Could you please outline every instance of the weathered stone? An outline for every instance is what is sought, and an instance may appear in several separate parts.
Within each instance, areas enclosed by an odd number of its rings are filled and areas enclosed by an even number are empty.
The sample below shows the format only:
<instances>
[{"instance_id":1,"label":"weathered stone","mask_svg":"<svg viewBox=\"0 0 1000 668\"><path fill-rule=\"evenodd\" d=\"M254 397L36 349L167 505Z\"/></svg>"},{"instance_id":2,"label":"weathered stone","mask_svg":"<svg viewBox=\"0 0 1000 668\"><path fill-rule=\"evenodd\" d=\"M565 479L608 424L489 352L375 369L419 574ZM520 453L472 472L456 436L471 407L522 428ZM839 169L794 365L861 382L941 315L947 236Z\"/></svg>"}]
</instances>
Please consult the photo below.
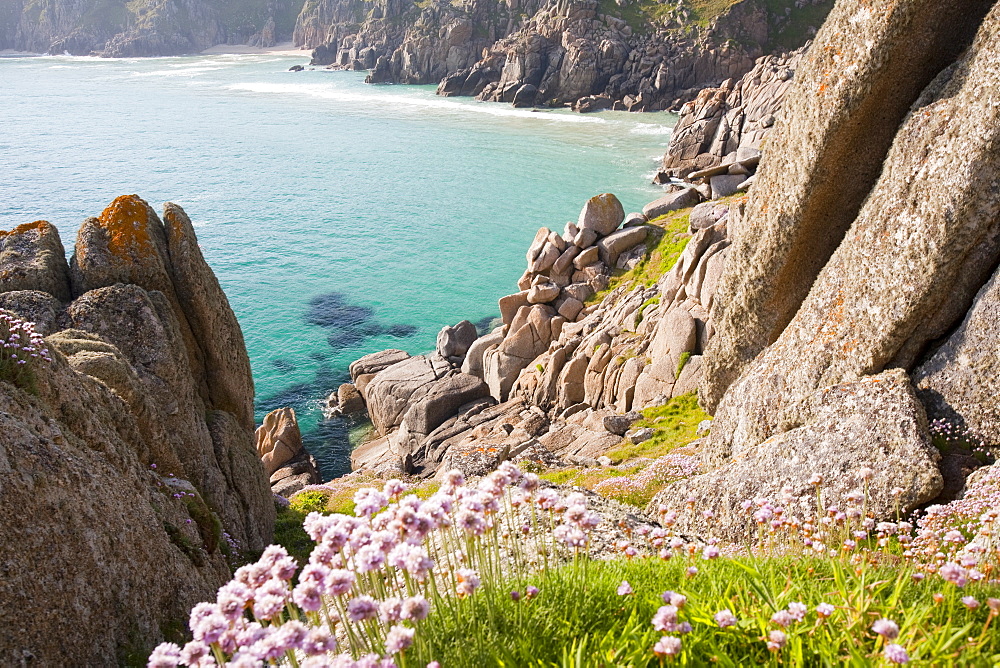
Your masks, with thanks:
<instances>
[{"instance_id":1,"label":"weathered stone","mask_svg":"<svg viewBox=\"0 0 1000 668\"><path fill-rule=\"evenodd\" d=\"M464 358L470 346L479 337L475 326L467 320L463 320L453 327L445 327L438 333L436 351L442 357L449 358L453 357Z\"/></svg>"},{"instance_id":2,"label":"weathered stone","mask_svg":"<svg viewBox=\"0 0 1000 668\"><path fill-rule=\"evenodd\" d=\"M462 373L482 378L484 377L483 358L484 354L491 346L495 346L500 344L504 338L502 329L498 329L475 340L469 349L461 369Z\"/></svg>"},{"instance_id":3,"label":"weathered stone","mask_svg":"<svg viewBox=\"0 0 1000 668\"><path fill-rule=\"evenodd\" d=\"M581 230L592 230L600 236L605 236L617 229L624 217L624 210L620 201L612 194L607 193L590 198L581 212L577 225ZM576 244L583 247L591 244Z\"/></svg>"},{"instance_id":4,"label":"weathered stone","mask_svg":"<svg viewBox=\"0 0 1000 668\"><path fill-rule=\"evenodd\" d=\"M576 269L581 270L584 268L593 264L599 260L599 250L597 246L590 246L581 251L581 252L573 261L573 265Z\"/></svg>"},{"instance_id":5,"label":"weathered stone","mask_svg":"<svg viewBox=\"0 0 1000 668\"><path fill-rule=\"evenodd\" d=\"M9 232L0 232L0 292L31 290L44 292L62 302L68 302L71 296L70 291L69 269L64 249L56 228L46 221L38 221L18 226Z\"/></svg>"},{"instance_id":6,"label":"weathered stone","mask_svg":"<svg viewBox=\"0 0 1000 668\"><path fill-rule=\"evenodd\" d=\"M993 73L1000 62L1000 10L998 6L984 24L980 37L956 67L936 79L903 125L887 157L888 164L843 241L814 281L804 302L776 340L747 366L719 404L710 445L722 454L735 443L758 444L800 421L799 412L804 398L824 387L858 379L891 367L910 368L928 343L942 336L962 315L1000 258L1000 201L986 189L969 186L969 174L984 183L1000 184L1000 155L993 149L1000 141L1000 92L993 84ZM706 364L706 371L714 373L729 365L734 344L732 322L728 331L717 328L705 360L717 359L714 367ZM971 115L984 123L972 125L953 121ZM725 272L732 267L734 245L729 251ZM706 380L721 381L721 376L708 374ZM708 385L718 391L718 381Z\"/></svg>"},{"instance_id":7,"label":"weathered stone","mask_svg":"<svg viewBox=\"0 0 1000 668\"><path fill-rule=\"evenodd\" d=\"M568 321L574 321L582 310L584 306L582 302L572 297L567 297L557 309L558 314L563 317Z\"/></svg>"},{"instance_id":8,"label":"weathered stone","mask_svg":"<svg viewBox=\"0 0 1000 668\"><path fill-rule=\"evenodd\" d=\"M591 229L580 229L574 238L574 245L580 248L587 248L593 245L599 236L595 230Z\"/></svg>"},{"instance_id":9,"label":"weathered stone","mask_svg":"<svg viewBox=\"0 0 1000 668\"><path fill-rule=\"evenodd\" d=\"M365 411L365 404L361 394L355 385L350 383L345 383L338 386L337 395L339 410L341 414L348 415Z\"/></svg>"},{"instance_id":10,"label":"weathered stone","mask_svg":"<svg viewBox=\"0 0 1000 668\"><path fill-rule=\"evenodd\" d=\"M369 354L368 354L350 364L349 371L352 379L356 384L360 375L367 374L375 374L389 367L410 359L410 355L404 351L396 349L389 349Z\"/></svg>"},{"instance_id":11,"label":"weathered stone","mask_svg":"<svg viewBox=\"0 0 1000 668\"><path fill-rule=\"evenodd\" d=\"M580 247L574 245L570 245L553 264L552 271L557 274L569 274L574 265L574 260L581 251Z\"/></svg>"},{"instance_id":12,"label":"weathered stone","mask_svg":"<svg viewBox=\"0 0 1000 668\"><path fill-rule=\"evenodd\" d=\"M605 430L618 436L624 436L634 422L635 422L643 417L637 411L623 415L609 415L603 418L602 424Z\"/></svg>"},{"instance_id":13,"label":"weathered stone","mask_svg":"<svg viewBox=\"0 0 1000 668\"><path fill-rule=\"evenodd\" d=\"M918 390L918 395L932 419L944 420L956 430L956 437L994 447L1000 445L1000 404L997 400L995 388L987 379L1000 377L1000 350L996 344L1000 339L1000 272L983 287L961 325L930 358L913 373L913 380Z\"/></svg>"},{"instance_id":14,"label":"weathered stone","mask_svg":"<svg viewBox=\"0 0 1000 668\"><path fill-rule=\"evenodd\" d=\"M460 406L489 395L489 387L480 378L463 373L459 373L444 378L430 385L420 399L408 408L403 418L411 434L428 435L448 418L454 416Z\"/></svg>"},{"instance_id":15,"label":"weathered stone","mask_svg":"<svg viewBox=\"0 0 1000 668\"><path fill-rule=\"evenodd\" d=\"M710 179L710 183L712 191L712 199L716 199L735 194L739 189L740 184L747 179L742 175L722 175L718 176L714 176Z\"/></svg>"},{"instance_id":16,"label":"weathered stone","mask_svg":"<svg viewBox=\"0 0 1000 668\"><path fill-rule=\"evenodd\" d=\"M643 242L648 234L649 226L641 226L617 231L601 240L597 245L601 261L611 268L617 264L618 257L621 253Z\"/></svg>"},{"instance_id":17,"label":"weathered stone","mask_svg":"<svg viewBox=\"0 0 1000 668\"><path fill-rule=\"evenodd\" d=\"M528 297L529 293L528 288L520 292L500 298L498 303L504 325L509 325L520 308L529 304Z\"/></svg>"},{"instance_id":18,"label":"weathered stone","mask_svg":"<svg viewBox=\"0 0 1000 668\"><path fill-rule=\"evenodd\" d=\"M269 476L302 451L302 440L294 409L288 408L279 408L269 413L255 433L256 445L256 450L264 466L265 475Z\"/></svg>"},{"instance_id":19,"label":"weathered stone","mask_svg":"<svg viewBox=\"0 0 1000 668\"><path fill-rule=\"evenodd\" d=\"M836 274L828 262L845 240L858 260L863 253L870 259L850 265L851 282L868 297L882 294L897 295L910 276L924 277L924 284L962 286L947 299L959 310L964 310L983 279L970 265L981 261L970 256L965 269L945 257L962 257L971 246L946 240L958 226L971 231L981 222L997 215L988 208L971 216L944 214L955 210L975 211L986 190L968 186L997 178L982 174L980 163L991 173L996 162L987 157L997 125L995 99L986 71L995 67L994 16L982 21L991 3L973 1L949 4L937 11L921 0L909 0L893 6L892 11L873 11L863 0L847 0L836 5L800 65L783 107L783 121L770 136L745 217L749 228L736 236L716 297L713 319L717 333L706 359L706 377L701 396L708 409L714 411L723 393L761 351L777 340L816 284L821 270ZM897 330L895 322L910 322L910 316L892 315L893 327L850 295L823 290L817 291L838 304L828 303L827 314L841 313L839 303L854 312L871 314L885 341L898 340L897 349L919 349L928 338ZM945 326L925 301L935 292L914 291L920 309L906 309L940 337L955 317ZM907 278L893 277L885 285L867 276L868 268L891 256L882 268L896 267ZM883 368L897 353L887 349L876 353L876 366L860 363L867 373ZM953 70L946 70L967 47L981 24L980 38ZM938 249L933 256L912 257L918 247ZM904 238L919 228L923 242L908 244ZM861 360L869 356L845 350L838 357ZM952 119L977 117L974 128ZM837 344L824 335L822 345L832 350ZM855 330L851 336L864 343L867 335ZM837 374L824 383L850 379ZM966 239L977 245L981 231ZM849 253L843 247L839 260L847 262ZM903 204L910 191L921 195ZM811 336L824 330L812 323ZM944 217L956 223L930 222ZM854 317L843 311L844 324ZM901 257L898 246L910 247Z\"/></svg>"},{"instance_id":20,"label":"weathered stone","mask_svg":"<svg viewBox=\"0 0 1000 668\"><path fill-rule=\"evenodd\" d=\"M803 519L815 517L816 489L810 481L815 474L823 478L823 502L847 509L847 494L867 491L866 508L875 518L889 520L935 498L942 489L942 478L936 464L939 456L930 441L924 414L905 373L897 369L880 375L822 389L809 397L800 422L764 442L740 444L736 458L709 472L669 485L650 502L653 509L661 504L681 510L692 496L697 499L697 511L713 511L712 534L728 540L752 542L758 534L752 516L740 508L743 501L761 498L781 500L787 516ZM698 534L708 529L701 513L682 513L675 530ZM867 483L861 477L865 467L874 472ZM904 491L897 498L891 492L895 487Z\"/></svg>"},{"instance_id":21,"label":"weathered stone","mask_svg":"<svg viewBox=\"0 0 1000 668\"><path fill-rule=\"evenodd\" d=\"M529 263L528 267L530 271L534 273L543 272L549 269L560 256L560 249L547 240L538 256L535 260Z\"/></svg>"},{"instance_id":22,"label":"weathered stone","mask_svg":"<svg viewBox=\"0 0 1000 668\"><path fill-rule=\"evenodd\" d=\"M643 209L643 213L649 221L676 210L691 207L697 204L702 200L702 196L694 188L685 188L685 189L666 195L646 205Z\"/></svg>"},{"instance_id":23,"label":"weathered stone","mask_svg":"<svg viewBox=\"0 0 1000 668\"><path fill-rule=\"evenodd\" d=\"M629 228L645 224L648 220L644 214L637 212L632 212L634 213L627 214L622 225L623 228Z\"/></svg>"},{"instance_id":24,"label":"weathered stone","mask_svg":"<svg viewBox=\"0 0 1000 668\"><path fill-rule=\"evenodd\" d=\"M563 289L563 294L568 297L575 299L581 302L586 302L594 293L593 289L586 283L572 283L564 288Z\"/></svg>"},{"instance_id":25,"label":"weathered stone","mask_svg":"<svg viewBox=\"0 0 1000 668\"><path fill-rule=\"evenodd\" d=\"M369 414L376 432L380 435L384 435L400 424L409 408L431 393L437 382L455 373L452 367L446 360L436 355L430 355L413 357L391 366L378 373L368 386L366 390Z\"/></svg>"},{"instance_id":26,"label":"weathered stone","mask_svg":"<svg viewBox=\"0 0 1000 668\"><path fill-rule=\"evenodd\" d=\"M542 283L533 287L528 291L527 300L529 304L539 304L549 302L557 298L560 292L560 287L552 283Z\"/></svg>"},{"instance_id":27,"label":"weathered stone","mask_svg":"<svg viewBox=\"0 0 1000 668\"><path fill-rule=\"evenodd\" d=\"M634 444L640 444L652 438L655 433L654 429L648 427L627 432L626 437L628 441Z\"/></svg>"}]
</instances>

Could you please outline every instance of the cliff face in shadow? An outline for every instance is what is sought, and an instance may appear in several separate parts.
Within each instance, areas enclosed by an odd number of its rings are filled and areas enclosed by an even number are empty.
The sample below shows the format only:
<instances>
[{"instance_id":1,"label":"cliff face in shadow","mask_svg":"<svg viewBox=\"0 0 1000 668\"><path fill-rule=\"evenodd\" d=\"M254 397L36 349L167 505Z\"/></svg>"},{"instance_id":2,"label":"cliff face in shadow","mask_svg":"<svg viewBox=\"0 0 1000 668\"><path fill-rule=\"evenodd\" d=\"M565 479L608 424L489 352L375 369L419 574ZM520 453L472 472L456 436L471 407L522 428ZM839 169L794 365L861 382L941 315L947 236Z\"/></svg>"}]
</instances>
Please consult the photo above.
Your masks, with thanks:
<instances>
[{"instance_id":1,"label":"cliff face in shadow","mask_svg":"<svg viewBox=\"0 0 1000 668\"><path fill-rule=\"evenodd\" d=\"M142 0L138 3L119 0L0 0L0 48L41 53L125 57L164 56L195 53L218 44L245 44L267 47L291 38L296 17L302 7L301 0Z\"/></svg>"},{"instance_id":2,"label":"cliff face in shadow","mask_svg":"<svg viewBox=\"0 0 1000 668\"><path fill-rule=\"evenodd\" d=\"M201 255L191 223L180 207L167 203L161 220L138 196L120 197L99 216L83 223L70 264L54 227L41 220L0 234L0 327L7 342L24 335L29 320L43 340L17 362L5 347L0 364L0 495L6 514L0 526L0 624L0 655L39 661L43 665L75 663L109 664L182 632L190 605L209 596L230 577L227 557L261 550L272 538L275 512L268 483L253 443L253 386L242 334L220 286Z\"/></svg>"}]
</instances>

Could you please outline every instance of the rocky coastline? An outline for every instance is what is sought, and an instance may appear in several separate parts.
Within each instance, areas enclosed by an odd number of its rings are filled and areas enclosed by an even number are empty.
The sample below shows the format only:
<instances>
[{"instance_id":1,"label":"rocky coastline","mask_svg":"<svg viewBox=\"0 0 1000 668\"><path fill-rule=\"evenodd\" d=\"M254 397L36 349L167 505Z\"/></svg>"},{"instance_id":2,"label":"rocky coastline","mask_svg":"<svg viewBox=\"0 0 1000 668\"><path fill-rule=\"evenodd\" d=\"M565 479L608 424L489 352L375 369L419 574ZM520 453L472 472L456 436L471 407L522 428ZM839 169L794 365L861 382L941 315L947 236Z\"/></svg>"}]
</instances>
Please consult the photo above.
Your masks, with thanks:
<instances>
[{"instance_id":1,"label":"rocky coastline","mask_svg":"<svg viewBox=\"0 0 1000 668\"><path fill-rule=\"evenodd\" d=\"M877 522L955 499L1000 466L1000 413L990 388L1000 366L1000 151L1000 4L966 1L932 11L918 1L895 3L895 13L873 11L868 0L839 0L812 42L803 50L751 58L744 73L691 96L668 84L648 109L687 99L661 169L665 195L629 215L612 193L596 195L561 229L541 228L529 244L517 290L499 300L500 322L483 335L467 320L441 329L435 350L421 356L390 348L361 357L326 405L330 415L369 415L375 434L352 453L352 468L373 479L438 480L453 469L475 479L509 461L540 472L610 469L622 461L672 468L644 508L619 513L626 533L641 522L654 524L697 499L703 512L672 515L672 531L746 546L762 536L745 507L756 499L780 499L786 518L814 513L820 483L827 508L844 506L863 489L866 519ZM0 322L35 358L0 363L0 500L15 511L0 527L0 621L6 630L0 648L21 663L127 662L130 650L186 634L175 622L229 578L228 556L259 550L271 540L275 519L274 494L291 497L319 481L291 409L277 409L254 431L252 378L239 324L199 250L191 221L180 207L167 203L161 217L135 195L122 197L82 225L69 263L55 228L42 220L0 234ZM545 75L552 63L541 58L546 20L539 19L528 32L495 35L505 62L476 94L487 98L530 85L564 103L584 90ZM620 452L660 437L654 411L694 396L708 415L693 440L650 462ZM347 57L385 69L408 63L407 31L390 55L380 54L358 36L323 27L336 12L321 2L301 38L350 39ZM534 63L544 74L536 85L513 63ZM564 8L559 30L588 17ZM457 28L449 48L474 43ZM377 1L372 10L391 18L398 9ZM477 56L471 49L455 51L455 65ZM990 539L972 531L970 546Z\"/></svg>"}]
</instances>

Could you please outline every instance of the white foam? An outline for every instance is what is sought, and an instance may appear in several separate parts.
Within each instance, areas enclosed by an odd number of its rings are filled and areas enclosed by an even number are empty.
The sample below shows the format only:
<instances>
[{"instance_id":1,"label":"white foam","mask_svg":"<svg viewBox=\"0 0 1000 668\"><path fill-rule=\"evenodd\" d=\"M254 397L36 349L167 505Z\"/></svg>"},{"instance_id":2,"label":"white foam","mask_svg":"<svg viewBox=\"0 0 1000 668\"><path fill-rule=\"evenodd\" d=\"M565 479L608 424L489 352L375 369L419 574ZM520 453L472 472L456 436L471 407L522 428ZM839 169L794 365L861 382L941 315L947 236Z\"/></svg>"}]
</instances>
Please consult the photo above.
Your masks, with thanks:
<instances>
[{"instance_id":1,"label":"white foam","mask_svg":"<svg viewBox=\"0 0 1000 668\"><path fill-rule=\"evenodd\" d=\"M668 136L672 134L672 127L667 125L655 124L638 124L630 130L631 133L645 135L664 135Z\"/></svg>"},{"instance_id":2,"label":"white foam","mask_svg":"<svg viewBox=\"0 0 1000 668\"><path fill-rule=\"evenodd\" d=\"M391 102L395 104L427 108L433 108L449 112L465 112L547 121L571 123L604 124L608 121L600 118L581 116L569 113L515 109L504 105L474 102L462 102L436 97L418 97L411 95L368 93L362 93L342 90L328 85L318 84L239 83L227 85L227 89L268 94L295 94L304 96L348 102L367 103L375 102L380 103Z\"/></svg>"}]
</instances>

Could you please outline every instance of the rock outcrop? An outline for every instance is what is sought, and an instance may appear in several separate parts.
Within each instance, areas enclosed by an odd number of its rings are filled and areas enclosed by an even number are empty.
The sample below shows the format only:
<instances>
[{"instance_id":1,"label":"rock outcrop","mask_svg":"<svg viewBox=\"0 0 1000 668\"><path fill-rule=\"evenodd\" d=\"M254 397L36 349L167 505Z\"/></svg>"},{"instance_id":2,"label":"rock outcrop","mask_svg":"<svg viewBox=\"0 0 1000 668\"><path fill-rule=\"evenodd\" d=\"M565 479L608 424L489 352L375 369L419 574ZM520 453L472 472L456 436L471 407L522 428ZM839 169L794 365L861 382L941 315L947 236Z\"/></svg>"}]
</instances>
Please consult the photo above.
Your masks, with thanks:
<instances>
[{"instance_id":1,"label":"rock outcrop","mask_svg":"<svg viewBox=\"0 0 1000 668\"><path fill-rule=\"evenodd\" d=\"M87 220L78 235L73 261L67 267L56 230L44 222L21 227L2 236L2 308L17 316L38 321L53 361L31 361L31 377L4 375L1 379L0 497L5 508L17 508L0 527L0 560L5 568L0 590L0 655L33 658L44 664L121 662L180 630L190 605L209 596L230 577L225 555L262 549L271 540L275 510L265 474L252 445L253 386L241 333L226 299L200 253L189 221L177 205L167 204L163 222L136 196L119 198L98 218Z\"/></svg>"},{"instance_id":2,"label":"rock outcrop","mask_svg":"<svg viewBox=\"0 0 1000 668\"><path fill-rule=\"evenodd\" d=\"M84 55L94 54L115 57L164 56L196 53L217 44L244 44L266 47L291 39L296 16L304 3L300 0L250 0L241 2L238 7L211 0L183 0L173 3L159 3L148 0L138 2L85 0L81 2L65 2L61 0L29 1L13 0L0 9L0 48L42 53Z\"/></svg>"},{"instance_id":3,"label":"rock outcrop","mask_svg":"<svg viewBox=\"0 0 1000 668\"><path fill-rule=\"evenodd\" d=\"M577 110L612 108L640 111L675 108L705 87L743 76L763 54L780 51L780 45L815 31L832 2L824 0L791 3L778 9L758 0L734 2L693 13L683 2L664 13L648 13L643 8L603 4L595 0L527 0L499 5L478 0L458 5L437 0L417 6L396 0L360 1L323 0L305 5L294 34L297 44L314 48L313 63L344 69L371 70L369 82L439 83L438 94L470 96L522 106L572 105Z\"/></svg>"},{"instance_id":4,"label":"rock outcrop","mask_svg":"<svg viewBox=\"0 0 1000 668\"><path fill-rule=\"evenodd\" d=\"M683 178L696 171L705 170L721 165L729 159L730 165L717 173L747 177L757 165L746 165L736 157L740 151L759 154L764 140L776 123L787 91L791 85L800 59L808 46L788 54L766 56L758 59L754 67L736 82L728 80L718 88L706 88L682 107L657 178L664 182L672 177Z\"/></svg>"},{"instance_id":5,"label":"rock outcrop","mask_svg":"<svg viewBox=\"0 0 1000 668\"><path fill-rule=\"evenodd\" d=\"M840 495L848 492L860 467L870 468L868 492L875 516L885 517L896 503L902 513L934 499L944 488L942 473L954 477L956 465L937 462L922 405L915 398L908 372L934 417L971 432L975 441L996 442L995 401L981 385L995 368L995 277L1000 259L1000 95L992 74L1000 64L1000 5L982 2L955 3L944 18L938 6L920 1L872 3L857 1L840 2L800 63L747 204L740 215L730 214L731 245L710 316L716 332L705 352L701 400L716 415L701 451L705 473L667 487L656 500L678 508L689 494L706 494L725 528L746 538L749 518L738 518L737 504L753 498L786 496L782 504L803 508L811 502L807 474L822 474ZM695 517L686 528L694 532L708 527ZM951 495L963 486L950 481ZM898 499L884 496L894 486Z\"/></svg>"},{"instance_id":6,"label":"rock outcrop","mask_svg":"<svg viewBox=\"0 0 1000 668\"><path fill-rule=\"evenodd\" d=\"M620 287L585 309L583 303L608 284L611 267L632 268L648 254L646 239L659 239L665 232L639 214L629 216L629 227L618 229L626 215L616 197L606 194L592 198L561 235L542 227L527 252L528 269L520 282L521 292L499 299L503 325L470 343L464 360L433 355L411 358L392 350L367 356L352 364L352 375L378 368L363 392L378 438L353 451L352 466L390 475L405 472L428 476L452 467L478 475L505 460L531 460L549 466L572 464L596 465L596 459L621 442L636 415L630 411L694 391L700 379L701 353L712 334L708 314L727 248L726 223L729 208L716 203L701 219L701 228L683 236L690 239L677 261L655 286ZM452 342L455 327L442 330L441 344Z\"/></svg>"}]
</instances>

